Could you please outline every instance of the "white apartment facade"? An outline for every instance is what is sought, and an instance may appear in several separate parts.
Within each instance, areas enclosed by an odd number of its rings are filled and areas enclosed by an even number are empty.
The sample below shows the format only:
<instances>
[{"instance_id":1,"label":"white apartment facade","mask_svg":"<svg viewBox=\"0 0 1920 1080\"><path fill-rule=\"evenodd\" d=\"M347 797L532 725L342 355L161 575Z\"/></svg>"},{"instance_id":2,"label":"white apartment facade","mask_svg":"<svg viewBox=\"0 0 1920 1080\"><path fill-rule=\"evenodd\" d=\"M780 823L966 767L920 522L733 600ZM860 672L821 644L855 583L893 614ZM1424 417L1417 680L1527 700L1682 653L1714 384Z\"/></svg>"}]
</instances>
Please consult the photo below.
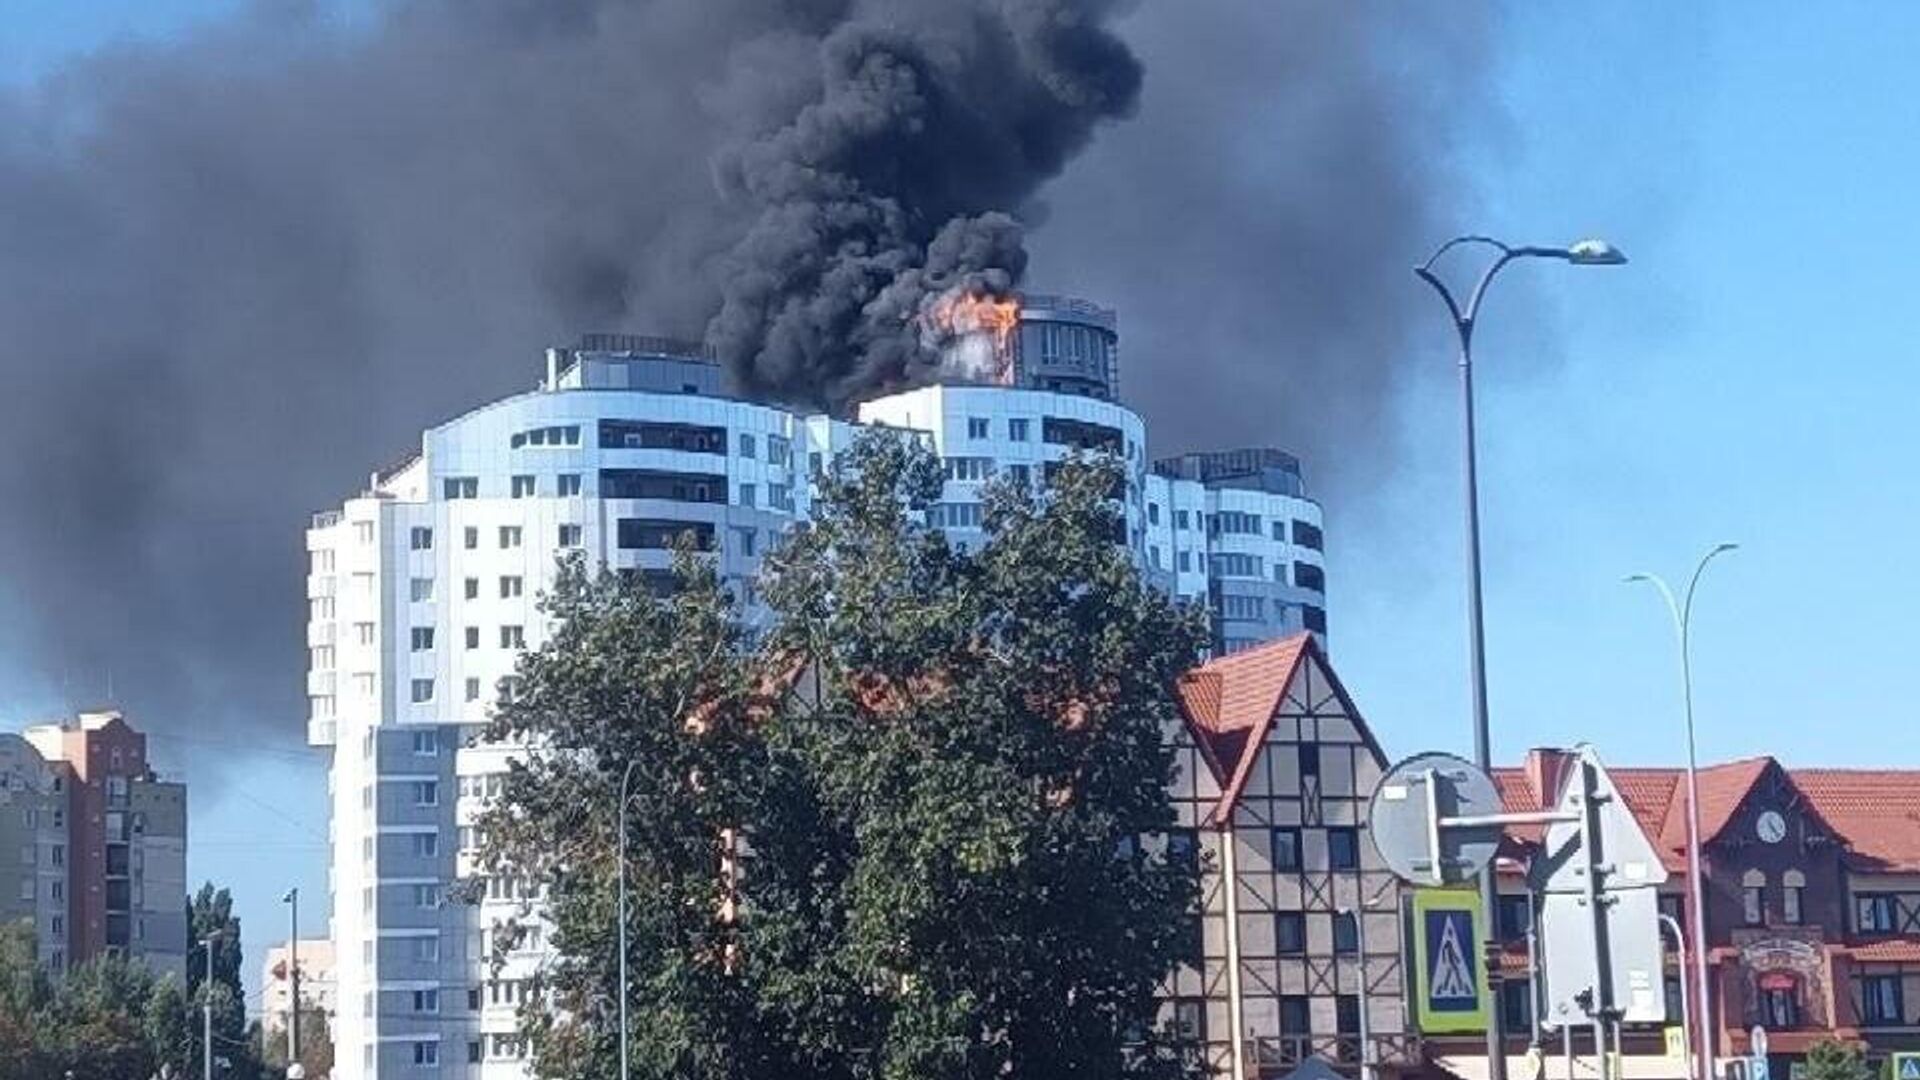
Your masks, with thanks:
<instances>
[{"instance_id":1,"label":"white apartment facade","mask_svg":"<svg viewBox=\"0 0 1920 1080\"><path fill-rule=\"evenodd\" d=\"M515 1017L524 982L543 960L538 935L496 975L488 966L489 927L520 909L522 887L506 879L478 883L476 904L448 902L447 889L473 874L474 820L507 764L507 749L469 746L521 650L540 647L546 632L535 606L563 553L581 550L590 562L650 576L668 571L673 538L691 531L738 588L750 624L765 615L749 583L762 555L782 531L811 512L810 478L856 437L860 425L722 396L718 369L692 350L651 339L608 337L574 352L552 351L540 389L490 404L424 433L421 455L372 479L367 490L314 519L308 531L309 743L331 749L333 935L337 1002L336 1075L341 1080L433 1077L504 1080L527 1073ZM859 421L921 431L946 462L949 482L933 520L966 545L979 531L978 489L988 477L1009 475L1043 483L1049 464L1082 446L1110 449L1127 461L1126 542L1145 562L1157 506L1215 506L1206 484L1152 472L1141 418L1117 402L1079 393L994 386L938 386L892 395L860 406ZM1318 505L1298 495L1267 495L1261 511L1267 518L1320 522ZM1177 582L1182 596L1209 597L1210 575L1195 571Z\"/></svg>"},{"instance_id":2,"label":"white apartment facade","mask_svg":"<svg viewBox=\"0 0 1920 1080\"><path fill-rule=\"evenodd\" d=\"M337 1022L337 1004L333 942L331 938L301 938L294 948L285 942L270 947L263 958L260 977L261 999L259 1018L265 1032L275 1034L287 1031L293 1000L293 959L296 951L299 977L299 995L303 1016L318 1012L324 1015L330 1030Z\"/></svg>"}]
</instances>

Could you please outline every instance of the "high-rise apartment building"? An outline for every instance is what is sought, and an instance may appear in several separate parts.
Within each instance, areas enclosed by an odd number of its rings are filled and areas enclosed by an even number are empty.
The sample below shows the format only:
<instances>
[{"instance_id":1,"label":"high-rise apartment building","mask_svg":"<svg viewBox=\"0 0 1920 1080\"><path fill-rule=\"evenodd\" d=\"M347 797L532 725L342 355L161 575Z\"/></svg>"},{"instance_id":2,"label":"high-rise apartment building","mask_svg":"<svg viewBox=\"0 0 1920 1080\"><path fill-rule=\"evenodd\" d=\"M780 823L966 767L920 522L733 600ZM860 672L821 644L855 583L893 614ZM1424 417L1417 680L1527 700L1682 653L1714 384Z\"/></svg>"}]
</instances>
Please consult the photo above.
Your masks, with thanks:
<instances>
[{"instance_id":1,"label":"high-rise apartment building","mask_svg":"<svg viewBox=\"0 0 1920 1080\"><path fill-rule=\"evenodd\" d=\"M187 949L186 900L186 802L184 785L160 779L147 763L145 736L129 726L117 711L84 712L72 721L28 727L21 735L0 735L0 852L18 852L18 860L0 859L0 918L32 920L40 961L55 972L108 952L140 959L157 972L184 978Z\"/></svg>"},{"instance_id":2,"label":"high-rise apartment building","mask_svg":"<svg viewBox=\"0 0 1920 1080\"><path fill-rule=\"evenodd\" d=\"M1218 482L1150 469L1143 421L1111 396L1116 377L1112 315L1080 302L1031 303L1008 385L934 385L861 404L856 422L725 397L718 368L695 347L624 335L594 335L577 350L552 350L539 389L492 403L424 433L420 454L371 478L367 490L313 519L309 532L309 742L332 749L333 925L337 994L336 1073L342 1080L428 1076L488 1079L524 1076L525 1055L514 1013L543 954L538 933L501 970L491 968L488 928L518 909L523 886L507 878L474 882L476 903L446 903L447 887L474 874L475 821L510 757L506 748L469 745L522 651L540 646L546 629L535 604L562 554L579 551L592 563L665 581L676 539L690 533L737 589L749 626L766 617L750 583L761 558L787 527L811 513L811 480L870 423L921 432L946 463L946 491L928 519L965 546L981 535L980 486L995 476L1041 485L1057 462L1075 449L1108 450L1126 463L1124 542L1150 569L1165 552L1164 586L1205 601L1245 574L1271 575L1280 557L1319 565L1319 549L1293 543L1261 551L1257 566L1204 556L1175 578L1174 551L1204 552L1224 495ZM1320 510L1296 486L1286 491L1235 490L1226 509L1320 529ZM1172 507L1193 512L1191 547L1176 549ZM1306 625L1299 614L1265 623L1276 633Z\"/></svg>"}]
</instances>

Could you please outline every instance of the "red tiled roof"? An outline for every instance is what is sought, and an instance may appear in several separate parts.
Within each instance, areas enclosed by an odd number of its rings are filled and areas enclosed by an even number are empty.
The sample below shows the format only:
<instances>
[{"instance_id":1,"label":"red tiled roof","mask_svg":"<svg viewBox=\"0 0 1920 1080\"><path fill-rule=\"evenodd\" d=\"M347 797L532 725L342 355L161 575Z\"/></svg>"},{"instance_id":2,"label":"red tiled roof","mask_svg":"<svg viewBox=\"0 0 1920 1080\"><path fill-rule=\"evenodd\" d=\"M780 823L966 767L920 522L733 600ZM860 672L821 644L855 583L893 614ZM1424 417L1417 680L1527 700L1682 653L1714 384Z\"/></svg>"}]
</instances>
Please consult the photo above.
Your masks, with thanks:
<instances>
[{"instance_id":1,"label":"red tiled roof","mask_svg":"<svg viewBox=\"0 0 1920 1080\"><path fill-rule=\"evenodd\" d=\"M1207 661L1179 677L1175 692L1184 719L1222 790L1214 820L1225 820L1238 800L1285 693L1305 656L1314 656L1331 687L1370 744L1364 722L1310 634L1305 632Z\"/></svg>"},{"instance_id":2,"label":"red tiled roof","mask_svg":"<svg viewBox=\"0 0 1920 1080\"><path fill-rule=\"evenodd\" d=\"M1784 769L1787 778L1806 800L1807 810L1827 825L1848 848L1853 863L1866 869L1920 872L1920 770ZM1685 770L1677 768L1620 768L1608 770L1670 872L1684 873L1687 826ZM1770 757L1757 757L1704 767L1699 773L1702 832L1710 841L1727 827L1760 778L1778 764ZM1495 769L1494 777L1504 805L1511 811L1536 811L1555 796L1558 779L1560 750L1531 751L1526 766ZM1537 826L1509 829L1510 838L1521 844L1538 843L1542 830Z\"/></svg>"},{"instance_id":3,"label":"red tiled roof","mask_svg":"<svg viewBox=\"0 0 1920 1080\"><path fill-rule=\"evenodd\" d=\"M1789 772L1796 785L1822 818L1847 842L1853 862L1862 868L1889 871L1920 871L1920 770L1795 769Z\"/></svg>"},{"instance_id":4,"label":"red tiled roof","mask_svg":"<svg viewBox=\"0 0 1920 1080\"><path fill-rule=\"evenodd\" d=\"M1920 937L1906 936L1869 940L1847 945L1845 953L1856 961L1869 962L1907 963L1920 962Z\"/></svg>"}]
</instances>

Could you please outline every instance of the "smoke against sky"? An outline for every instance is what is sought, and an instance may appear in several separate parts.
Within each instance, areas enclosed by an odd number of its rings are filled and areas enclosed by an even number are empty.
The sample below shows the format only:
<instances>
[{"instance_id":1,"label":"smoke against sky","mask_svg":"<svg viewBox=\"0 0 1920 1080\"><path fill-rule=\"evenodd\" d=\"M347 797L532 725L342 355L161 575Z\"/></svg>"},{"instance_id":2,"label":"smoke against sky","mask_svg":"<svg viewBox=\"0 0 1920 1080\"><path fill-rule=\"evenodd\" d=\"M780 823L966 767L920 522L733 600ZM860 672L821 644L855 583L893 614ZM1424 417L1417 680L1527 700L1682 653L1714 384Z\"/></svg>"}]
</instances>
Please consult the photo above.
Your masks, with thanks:
<instances>
[{"instance_id":1,"label":"smoke against sky","mask_svg":"<svg viewBox=\"0 0 1920 1080\"><path fill-rule=\"evenodd\" d=\"M421 428L534 381L540 347L603 328L710 337L748 389L826 404L925 373L925 352L903 323L933 292L961 281L993 292L1014 285L1033 250L1038 283L1118 306L1123 316L1123 389L1155 426L1156 448L1275 440L1319 456L1370 441L1414 304L1405 266L1439 228L1451 102L1471 93L1477 33L1398 7L1146 2L1119 12L1096 0L565 0L409 0L345 29L296 4L264 3L168 43L120 46L0 96L0 325L9 387L0 397L0 678L96 698L106 671L138 723L163 729L250 727L291 743L302 731L304 520L416 445Z\"/></svg>"}]
</instances>

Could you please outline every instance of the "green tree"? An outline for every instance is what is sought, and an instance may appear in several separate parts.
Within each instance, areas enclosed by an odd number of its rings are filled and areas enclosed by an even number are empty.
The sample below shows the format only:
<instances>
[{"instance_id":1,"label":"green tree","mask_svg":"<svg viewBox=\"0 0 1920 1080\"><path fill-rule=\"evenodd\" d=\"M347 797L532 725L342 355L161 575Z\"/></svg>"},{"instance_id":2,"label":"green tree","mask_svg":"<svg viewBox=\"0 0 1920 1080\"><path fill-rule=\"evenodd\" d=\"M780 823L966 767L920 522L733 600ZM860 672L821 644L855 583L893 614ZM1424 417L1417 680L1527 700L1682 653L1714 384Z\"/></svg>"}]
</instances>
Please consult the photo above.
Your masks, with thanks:
<instances>
[{"instance_id":1,"label":"green tree","mask_svg":"<svg viewBox=\"0 0 1920 1080\"><path fill-rule=\"evenodd\" d=\"M188 902L189 948L187 970L187 990L190 1006L186 1068L198 1072L202 1061L202 1010L211 998L213 1017L214 1056L227 1063L222 1075L233 1080L248 1080L260 1072L257 1055L249 1038L241 976L243 960L240 919L233 913L230 891L206 882ZM208 984L208 939L212 938L212 983Z\"/></svg>"},{"instance_id":2,"label":"green tree","mask_svg":"<svg viewBox=\"0 0 1920 1080\"><path fill-rule=\"evenodd\" d=\"M813 518L770 555L761 588L778 619L765 647L747 656L722 584L692 553L681 553L677 592L662 600L633 580L566 566L546 608L558 626L547 648L526 657L487 737L526 750L487 821L486 863L494 874L532 873L546 885L560 959L525 1022L543 1076L614 1076L614 810L621 778L632 766L628 861L632 1031L637 1076L915 1080L1170 1076L1184 1065L1156 1028L1154 990L1179 955L1196 892L1191 870L1141 842L1172 827L1165 732L1178 723L1169 689L1205 640L1202 620L1146 586L1118 544L1124 472L1114 461L1068 463L1040 499L1006 485L990 494L985 545L965 553L919 521L941 488L938 459L907 438L877 433L859 440L835 475L819 477Z\"/></svg>"},{"instance_id":3,"label":"green tree","mask_svg":"<svg viewBox=\"0 0 1920 1080\"><path fill-rule=\"evenodd\" d=\"M333 1041L325 1012L319 1009L303 1007L301 1011L300 1053L299 1058L306 1076L314 1080L331 1074L334 1058ZM283 1076L288 1065L288 1033L285 1025L281 1024L269 1033L259 1033L260 1057L268 1076Z\"/></svg>"},{"instance_id":4,"label":"green tree","mask_svg":"<svg viewBox=\"0 0 1920 1080\"><path fill-rule=\"evenodd\" d=\"M1875 1073L1863 1059L1858 1046L1833 1039L1823 1039L1809 1047L1806 1057L1806 1080L1874 1080Z\"/></svg>"}]
</instances>

